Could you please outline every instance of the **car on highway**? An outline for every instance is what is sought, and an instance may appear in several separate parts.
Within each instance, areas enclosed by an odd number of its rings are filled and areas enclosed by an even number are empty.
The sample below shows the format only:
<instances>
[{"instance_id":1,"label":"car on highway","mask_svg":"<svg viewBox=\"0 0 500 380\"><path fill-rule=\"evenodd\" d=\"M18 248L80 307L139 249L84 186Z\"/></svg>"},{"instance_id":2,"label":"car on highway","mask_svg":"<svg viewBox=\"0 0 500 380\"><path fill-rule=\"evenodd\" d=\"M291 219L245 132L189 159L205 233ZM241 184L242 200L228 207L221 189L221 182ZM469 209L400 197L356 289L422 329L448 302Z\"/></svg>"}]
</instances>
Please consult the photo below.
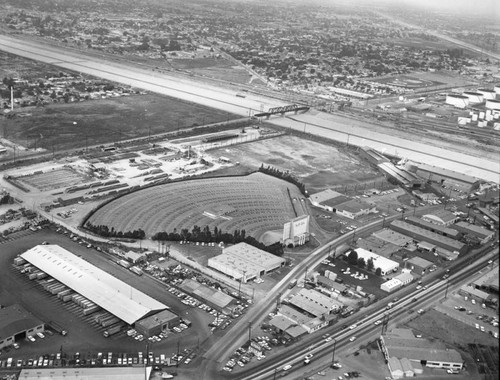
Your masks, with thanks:
<instances>
[{"instance_id":1,"label":"car on highway","mask_svg":"<svg viewBox=\"0 0 500 380\"><path fill-rule=\"evenodd\" d=\"M349 341L352 342L356 340L357 338L358 337L354 336L350 338Z\"/></svg>"},{"instance_id":2,"label":"car on highway","mask_svg":"<svg viewBox=\"0 0 500 380\"><path fill-rule=\"evenodd\" d=\"M376 320L378 321L374 322L374 325L377 326L381 324L382 322L382 320Z\"/></svg>"},{"instance_id":3,"label":"car on highway","mask_svg":"<svg viewBox=\"0 0 500 380\"><path fill-rule=\"evenodd\" d=\"M292 367L292 365L288 364L286 365L282 368L283 371L287 371L291 369Z\"/></svg>"},{"instance_id":4,"label":"car on highway","mask_svg":"<svg viewBox=\"0 0 500 380\"><path fill-rule=\"evenodd\" d=\"M304 364L308 364L310 363L313 356L314 356L311 352L310 354L307 354L304 358Z\"/></svg>"}]
</instances>

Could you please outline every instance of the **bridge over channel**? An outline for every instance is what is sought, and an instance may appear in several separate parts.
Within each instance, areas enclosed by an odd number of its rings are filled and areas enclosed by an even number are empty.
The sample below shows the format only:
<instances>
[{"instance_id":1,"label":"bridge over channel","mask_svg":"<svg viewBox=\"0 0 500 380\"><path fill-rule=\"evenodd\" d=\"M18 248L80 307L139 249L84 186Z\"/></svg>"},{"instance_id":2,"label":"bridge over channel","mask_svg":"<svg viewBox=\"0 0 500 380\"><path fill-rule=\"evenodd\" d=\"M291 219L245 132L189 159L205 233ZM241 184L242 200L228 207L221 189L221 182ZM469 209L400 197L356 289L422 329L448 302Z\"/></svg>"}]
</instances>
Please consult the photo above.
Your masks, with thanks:
<instances>
[{"instance_id":1,"label":"bridge over channel","mask_svg":"<svg viewBox=\"0 0 500 380\"><path fill-rule=\"evenodd\" d=\"M266 117L268 120L271 115L281 114L281 116L288 112L293 112L296 114L300 111L306 112L311 108L308 106L303 106L295 104L290 105L271 108L266 112L264 112L258 113L252 116L257 117Z\"/></svg>"}]
</instances>

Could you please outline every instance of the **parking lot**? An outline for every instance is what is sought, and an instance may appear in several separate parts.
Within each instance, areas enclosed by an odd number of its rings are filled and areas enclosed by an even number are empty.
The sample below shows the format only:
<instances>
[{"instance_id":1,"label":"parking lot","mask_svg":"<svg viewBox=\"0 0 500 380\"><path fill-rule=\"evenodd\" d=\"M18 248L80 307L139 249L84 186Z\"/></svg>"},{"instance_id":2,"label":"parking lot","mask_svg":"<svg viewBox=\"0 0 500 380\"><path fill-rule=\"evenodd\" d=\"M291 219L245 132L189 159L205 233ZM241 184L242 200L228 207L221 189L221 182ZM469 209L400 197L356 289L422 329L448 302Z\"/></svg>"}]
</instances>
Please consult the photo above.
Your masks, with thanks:
<instances>
[{"instance_id":1,"label":"parking lot","mask_svg":"<svg viewBox=\"0 0 500 380\"><path fill-rule=\"evenodd\" d=\"M59 245L142 291L164 303L181 316L190 320L194 326L179 332L171 331L166 338L162 337L159 341L148 341L149 349L170 357L177 353L177 349L194 351L199 345L212 335L208 325L216 318L205 310L182 302L179 298L167 291L166 285L145 275L140 277L117 265L101 252L70 240L68 236L46 229L36 232L28 230L12 236L1 244L0 265L1 286L0 291L0 305L20 304L44 322L55 321L69 332L65 337L55 333L44 334L44 338L36 337L34 342L23 340L18 342L19 349L10 348L2 351L0 359L5 367L8 359L12 358L11 364L29 365L30 358L33 364L40 356L48 358L42 361L42 366L48 366L51 359L53 365L57 365L50 356L61 353L66 360L64 364L72 365L76 352L80 355L82 360L91 362L94 358L96 364L105 364L103 360L99 361L96 355L101 351L111 352L115 355L110 364L118 364L118 359L125 354L134 362L133 355L145 350L146 341L136 339L123 331L108 338L103 337L103 329L92 322L92 316L83 316L80 309L72 302L64 303L55 296L47 292L36 282L29 279L12 265L14 257L45 241ZM106 364L110 363L106 357Z\"/></svg>"}]
</instances>

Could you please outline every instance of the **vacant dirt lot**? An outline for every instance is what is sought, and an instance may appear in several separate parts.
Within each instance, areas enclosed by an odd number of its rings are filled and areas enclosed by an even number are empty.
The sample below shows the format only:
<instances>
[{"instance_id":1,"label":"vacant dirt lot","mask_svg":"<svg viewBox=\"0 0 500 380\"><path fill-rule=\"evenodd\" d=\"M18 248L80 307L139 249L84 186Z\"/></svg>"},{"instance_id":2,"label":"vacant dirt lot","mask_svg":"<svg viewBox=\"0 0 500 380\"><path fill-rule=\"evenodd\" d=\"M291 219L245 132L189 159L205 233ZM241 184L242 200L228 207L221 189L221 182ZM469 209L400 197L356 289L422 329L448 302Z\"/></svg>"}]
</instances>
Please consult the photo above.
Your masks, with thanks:
<instances>
[{"instance_id":1,"label":"vacant dirt lot","mask_svg":"<svg viewBox=\"0 0 500 380\"><path fill-rule=\"evenodd\" d=\"M334 146L303 139L297 136L288 135L280 137L261 141L249 144L223 148L219 150L220 154L240 163L241 165L257 169L261 164L268 165L284 170L288 170L301 179L310 194L338 185L345 185L358 183L379 178L379 174L357 158L354 154L348 153Z\"/></svg>"}]
</instances>

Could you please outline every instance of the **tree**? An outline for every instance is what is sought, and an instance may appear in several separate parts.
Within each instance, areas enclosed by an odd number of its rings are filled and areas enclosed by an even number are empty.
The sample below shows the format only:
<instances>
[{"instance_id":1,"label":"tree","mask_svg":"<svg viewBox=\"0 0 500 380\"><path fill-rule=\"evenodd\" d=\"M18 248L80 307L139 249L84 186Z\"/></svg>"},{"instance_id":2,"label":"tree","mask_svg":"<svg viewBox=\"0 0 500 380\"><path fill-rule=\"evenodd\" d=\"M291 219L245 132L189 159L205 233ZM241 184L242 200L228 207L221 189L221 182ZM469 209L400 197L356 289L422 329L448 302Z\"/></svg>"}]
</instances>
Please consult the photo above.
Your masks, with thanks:
<instances>
[{"instance_id":1,"label":"tree","mask_svg":"<svg viewBox=\"0 0 500 380\"><path fill-rule=\"evenodd\" d=\"M358 267L362 269L365 268L366 264L366 263L364 259L365 258L360 257L359 259L358 257L357 263Z\"/></svg>"},{"instance_id":2,"label":"tree","mask_svg":"<svg viewBox=\"0 0 500 380\"><path fill-rule=\"evenodd\" d=\"M367 262L367 268L369 271L373 271L374 267L373 259L371 258L369 258Z\"/></svg>"},{"instance_id":3,"label":"tree","mask_svg":"<svg viewBox=\"0 0 500 380\"><path fill-rule=\"evenodd\" d=\"M353 250L349 253L348 258L348 263L352 265L357 265L358 261L358 255L356 251Z\"/></svg>"},{"instance_id":4,"label":"tree","mask_svg":"<svg viewBox=\"0 0 500 380\"><path fill-rule=\"evenodd\" d=\"M377 267L375 273L377 276L381 276L382 272L380 267Z\"/></svg>"}]
</instances>

